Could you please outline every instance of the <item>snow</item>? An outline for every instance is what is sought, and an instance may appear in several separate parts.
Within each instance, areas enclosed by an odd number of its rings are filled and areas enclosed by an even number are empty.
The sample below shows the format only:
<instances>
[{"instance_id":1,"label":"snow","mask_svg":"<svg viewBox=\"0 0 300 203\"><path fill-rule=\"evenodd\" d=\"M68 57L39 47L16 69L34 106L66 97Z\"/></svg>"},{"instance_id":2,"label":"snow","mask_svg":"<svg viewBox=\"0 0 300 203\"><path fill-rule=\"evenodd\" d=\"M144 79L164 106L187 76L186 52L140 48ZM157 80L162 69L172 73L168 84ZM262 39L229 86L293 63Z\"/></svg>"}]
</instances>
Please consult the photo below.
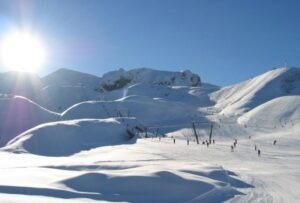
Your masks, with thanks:
<instances>
[{"instance_id":1,"label":"snow","mask_svg":"<svg viewBox=\"0 0 300 203\"><path fill-rule=\"evenodd\" d=\"M120 69L116 71L112 71L107 73L103 75L101 83L102 85L107 84L111 85L121 78L121 79L125 79L129 81L129 83L133 84L143 82L143 83L147 83L159 85L176 86L201 86L201 80L199 76L195 74L188 70L186 70L182 72L175 72L156 70L148 68L141 68L139 69L135 69L128 71L123 70L125 69Z\"/></svg>"},{"instance_id":2,"label":"snow","mask_svg":"<svg viewBox=\"0 0 300 203\"><path fill-rule=\"evenodd\" d=\"M300 198L299 186L300 178L299 160L300 154L299 120L300 70L296 68L278 68L244 82L223 88L201 82L200 77L188 71L180 72L170 72L143 68L127 71L122 69L105 74L101 77L94 76L66 69L62 69L43 78L34 77L38 84L28 97L15 95L21 92L15 92L8 88L16 78L13 73L9 82L1 81L2 87L0 94L0 117L3 122L0 124L2 146L8 142L0 151L0 159L3 163L0 167L0 202L163 202L298 202ZM209 139L211 128L214 144L207 145L202 143ZM192 126L193 121L201 144L197 144ZM231 146L236 138L238 144L231 153ZM254 146L262 152L260 157ZM102 89L106 85L113 90Z\"/></svg>"},{"instance_id":3,"label":"snow","mask_svg":"<svg viewBox=\"0 0 300 203\"><path fill-rule=\"evenodd\" d=\"M223 110L221 113L232 115L240 115L270 100L281 96L292 95L300 95L300 70L297 68L277 68L254 78L238 84L223 88L216 92L214 92L210 95L211 99L217 102L216 107Z\"/></svg>"},{"instance_id":4,"label":"snow","mask_svg":"<svg viewBox=\"0 0 300 203\"><path fill-rule=\"evenodd\" d=\"M0 146L4 145L10 140L20 133L37 125L43 123L53 121L60 119L60 115L54 112L52 112L42 107L30 100L24 97L20 96L16 96L2 95L0 98L0 118L1 122L0 123Z\"/></svg>"},{"instance_id":5,"label":"snow","mask_svg":"<svg viewBox=\"0 0 300 203\"><path fill-rule=\"evenodd\" d=\"M42 124L23 133L8 143L7 147L3 148L6 150L16 152L27 152L47 156L68 156L77 153L81 151L103 146L127 143L128 141L132 141L137 137L132 137L125 131L133 128L132 124L133 122L127 119L122 119L122 123L115 119L105 119L101 120L91 119L83 119L79 120L74 120L64 121ZM128 126L130 122L131 126Z\"/></svg>"},{"instance_id":6,"label":"snow","mask_svg":"<svg viewBox=\"0 0 300 203\"><path fill-rule=\"evenodd\" d=\"M300 96L283 96L285 97L280 97L267 102L257 107L238 118L238 122L242 124L251 125L259 125L263 124L265 128L277 128L281 128L284 126L293 127L295 123L299 123L300 119Z\"/></svg>"}]
</instances>

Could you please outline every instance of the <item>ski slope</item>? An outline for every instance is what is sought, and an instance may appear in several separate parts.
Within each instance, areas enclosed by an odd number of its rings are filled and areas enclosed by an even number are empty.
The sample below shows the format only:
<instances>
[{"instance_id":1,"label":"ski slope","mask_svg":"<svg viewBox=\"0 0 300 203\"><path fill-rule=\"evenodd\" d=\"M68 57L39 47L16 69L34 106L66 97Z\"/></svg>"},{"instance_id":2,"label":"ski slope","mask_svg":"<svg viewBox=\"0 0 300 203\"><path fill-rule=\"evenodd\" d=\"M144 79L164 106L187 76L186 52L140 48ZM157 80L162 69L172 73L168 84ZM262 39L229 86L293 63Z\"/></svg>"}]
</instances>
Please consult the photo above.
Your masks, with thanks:
<instances>
[{"instance_id":1,"label":"ski slope","mask_svg":"<svg viewBox=\"0 0 300 203\"><path fill-rule=\"evenodd\" d=\"M230 146L234 140L220 141L216 138L216 143L208 147L191 142L188 146L185 139L178 139L174 145L172 138L159 138L138 139L136 144L128 145L119 145L96 148L70 156L62 157L37 156L31 154L0 152L0 157L6 164L1 166L0 202L7 202L13 201L32 202L177 202L298 202L300 195L298 188L300 179L299 166L299 136L291 133L283 134L268 134L250 139L239 139L234 152L230 152ZM263 151L260 158L254 149L254 143ZM274 138L278 140L277 146L271 145Z\"/></svg>"},{"instance_id":2,"label":"ski slope","mask_svg":"<svg viewBox=\"0 0 300 203\"><path fill-rule=\"evenodd\" d=\"M121 69L107 73L100 77L66 69L62 69L42 78L28 74L5 73L0 83L0 132L1 140L0 158L3 164L0 165L0 202L156 202L160 203L171 202L298 202L300 198L299 186L300 178L299 168L300 156L299 118L300 69L284 67L272 70L246 81L227 87L220 87L202 82L199 76L189 71L171 72L142 68L128 71ZM206 144L211 133L215 144ZM236 138L238 143L231 153L231 146ZM200 144L196 143L195 132L199 138ZM255 147L261 151L260 157Z\"/></svg>"},{"instance_id":3,"label":"ski slope","mask_svg":"<svg viewBox=\"0 0 300 203\"><path fill-rule=\"evenodd\" d=\"M210 96L211 99L216 102L216 107L223 110L221 113L232 115L240 115L266 102L281 96L296 95L300 95L300 69L296 68L280 68L274 69L263 74L246 81L227 87L223 88L220 90L212 93Z\"/></svg>"}]
</instances>

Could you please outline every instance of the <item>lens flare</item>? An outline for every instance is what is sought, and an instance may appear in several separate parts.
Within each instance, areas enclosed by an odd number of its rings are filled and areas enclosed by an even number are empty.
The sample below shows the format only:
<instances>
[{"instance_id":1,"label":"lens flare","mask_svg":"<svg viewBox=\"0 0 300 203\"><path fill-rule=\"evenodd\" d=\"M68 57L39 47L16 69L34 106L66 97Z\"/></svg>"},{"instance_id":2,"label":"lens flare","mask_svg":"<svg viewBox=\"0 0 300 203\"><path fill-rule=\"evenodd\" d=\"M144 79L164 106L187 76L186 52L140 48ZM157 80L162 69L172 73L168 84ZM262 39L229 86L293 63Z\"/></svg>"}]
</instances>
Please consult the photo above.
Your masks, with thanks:
<instances>
[{"instance_id":1,"label":"lens flare","mask_svg":"<svg viewBox=\"0 0 300 203\"><path fill-rule=\"evenodd\" d=\"M33 35L32 33L26 32L14 32L9 34L2 40L0 53L1 55L1 61L4 67L9 70L13 70L31 72L36 72L44 64L45 60L45 51L44 47L38 37Z\"/></svg>"}]
</instances>

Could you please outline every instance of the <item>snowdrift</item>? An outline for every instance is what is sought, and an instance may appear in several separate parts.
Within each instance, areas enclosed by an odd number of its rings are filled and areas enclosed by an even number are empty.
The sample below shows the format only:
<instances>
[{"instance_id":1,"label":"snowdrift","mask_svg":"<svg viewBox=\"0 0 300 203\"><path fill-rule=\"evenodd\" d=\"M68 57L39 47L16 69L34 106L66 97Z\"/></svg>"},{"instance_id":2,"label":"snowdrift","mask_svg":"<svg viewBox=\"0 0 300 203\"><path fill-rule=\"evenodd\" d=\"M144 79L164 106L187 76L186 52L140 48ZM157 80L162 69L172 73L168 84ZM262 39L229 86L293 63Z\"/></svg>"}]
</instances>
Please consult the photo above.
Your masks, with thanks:
<instances>
[{"instance_id":1,"label":"snowdrift","mask_svg":"<svg viewBox=\"0 0 300 203\"><path fill-rule=\"evenodd\" d=\"M60 115L50 111L42 107L30 100L24 97L18 96L1 95L0 100L0 146L5 145L8 141L12 139L17 135L39 124L47 122L59 120L60 119Z\"/></svg>"},{"instance_id":2,"label":"snowdrift","mask_svg":"<svg viewBox=\"0 0 300 203\"><path fill-rule=\"evenodd\" d=\"M217 103L216 107L222 110L221 113L232 115L239 115L252 109L266 102L278 97L290 95L300 95L300 69L296 68L279 68L267 72L261 75L247 81L231 86L223 88L220 90L211 94L210 98Z\"/></svg>"},{"instance_id":3,"label":"snowdrift","mask_svg":"<svg viewBox=\"0 0 300 203\"><path fill-rule=\"evenodd\" d=\"M239 194L242 194L232 187L228 181L233 178L227 175L223 181L215 180L215 177L210 177L205 174L197 174L197 172L191 171L186 172L195 176L192 178L186 178L186 174L178 172L176 173L168 171L158 171L158 172L144 176L146 174L120 176L104 174L105 173L88 173L65 180L61 181L66 186L82 193L100 194L91 198L104 201L115 202L138 202L151 203L156 202L160 203L173 202L223 202ZM217 172L216 176L222 177L221 173ZM251 186L239 181L241 184L251 187ZM213 174L216 171L212 171Z\"/></svg>"},{"instance_id":4,"label":"snowdrift","mask_svg":"<svg viewBox=\"0 0 300 203\"><path fill-rule=\"evenodd\" d=\"M82 151L103 146L114 145L119 144L132 143L134 140L133 134L128 134L127 130L134 124L135 120L131 119L122 119L122 121L115 119L107 119L103 120L97 119L83 119L79 120L75 120L55 122L42 124L23 133L10 142L8 144L4 149L9 151L18 152L28 152L34 154L46 156L69 156Z\"/></svg>"}]
</instances>

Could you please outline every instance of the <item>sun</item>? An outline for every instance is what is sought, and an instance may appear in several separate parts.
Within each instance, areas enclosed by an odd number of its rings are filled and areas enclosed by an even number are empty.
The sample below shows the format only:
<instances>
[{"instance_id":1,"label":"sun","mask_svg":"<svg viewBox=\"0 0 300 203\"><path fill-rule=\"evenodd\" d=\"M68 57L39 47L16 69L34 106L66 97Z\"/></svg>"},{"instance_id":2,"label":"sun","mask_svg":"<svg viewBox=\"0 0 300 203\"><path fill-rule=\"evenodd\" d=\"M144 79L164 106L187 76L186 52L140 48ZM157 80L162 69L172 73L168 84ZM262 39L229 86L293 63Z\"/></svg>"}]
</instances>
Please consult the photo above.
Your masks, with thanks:
<instances>
[{"instance_id":1,"label":"sun","mask_svg":"<svg viewBox=\"0 0 300 203\"><path fill-rule=\"evenodd\" d=\"M0 46L1 62L5 69L19 71L33 72L37 72L41 68L45 61L45 50L43 45L40 39L36 36L31 33L27 32L14 32L7 35L1 42Z\"/></svg>"}]
</instances>

